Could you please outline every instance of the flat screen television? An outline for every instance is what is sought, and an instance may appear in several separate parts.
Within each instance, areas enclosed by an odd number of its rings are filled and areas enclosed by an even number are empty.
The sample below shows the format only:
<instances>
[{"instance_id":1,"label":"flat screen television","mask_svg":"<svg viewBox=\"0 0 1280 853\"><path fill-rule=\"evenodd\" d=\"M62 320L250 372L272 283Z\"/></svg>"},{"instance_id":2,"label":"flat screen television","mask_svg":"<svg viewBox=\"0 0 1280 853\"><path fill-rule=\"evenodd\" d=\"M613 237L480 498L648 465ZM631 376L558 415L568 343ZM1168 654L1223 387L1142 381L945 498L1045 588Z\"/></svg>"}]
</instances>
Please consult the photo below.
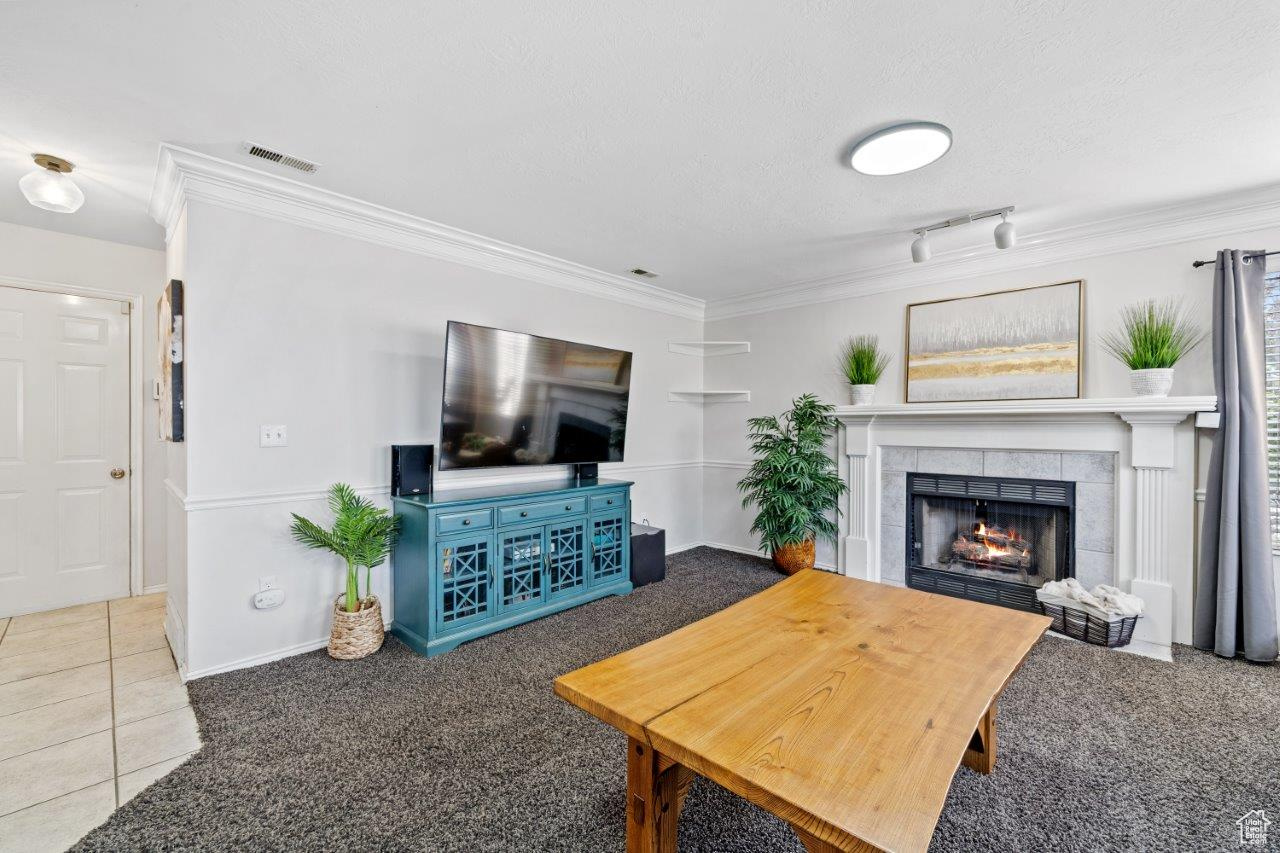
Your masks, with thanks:
<instances>
[{"instance_id":1,"label":"flat screen television","mask_svg":"<svg viewBox=\"0 0 1280 853\"><path fill-rule=\"evenodd\" d=\"M632 354L628 352L453 321L447 328L439 457L440 470L509 466L575 464L622 461L624 452Z\"/></svg>"}]
</instances>

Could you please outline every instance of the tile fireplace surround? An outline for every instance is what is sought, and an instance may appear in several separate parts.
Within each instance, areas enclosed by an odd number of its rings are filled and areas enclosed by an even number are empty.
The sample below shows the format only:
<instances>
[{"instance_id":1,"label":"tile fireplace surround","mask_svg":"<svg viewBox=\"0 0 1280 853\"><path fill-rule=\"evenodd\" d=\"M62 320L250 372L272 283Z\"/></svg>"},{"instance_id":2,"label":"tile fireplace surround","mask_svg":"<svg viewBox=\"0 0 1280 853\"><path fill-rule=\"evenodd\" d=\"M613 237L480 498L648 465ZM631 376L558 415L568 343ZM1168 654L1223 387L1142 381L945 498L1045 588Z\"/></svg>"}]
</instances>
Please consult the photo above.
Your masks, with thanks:
<instances>
[{"instance_id":1,"label":"tile fireplace surround","mask_svg":"<svg viewBox=\"0 0 1280 853\"><path fill-rule=\"evenodd\" d=\"M1132 398L854 406L838 407L841 477L850 485L847 510L842 518L838 565L845 575L902 585L905 560L905 478L906 472L1063 480L1077 483L1076 575L1087 586L1106 581L1141 596L1147 604L1147 615L1140 620L1129 651L1169 661L1171 642L1190 643L1196 510L1195 505L1196 449L1194 415L1215 411L1215 397Z\"/></svg>"}]
</instances>

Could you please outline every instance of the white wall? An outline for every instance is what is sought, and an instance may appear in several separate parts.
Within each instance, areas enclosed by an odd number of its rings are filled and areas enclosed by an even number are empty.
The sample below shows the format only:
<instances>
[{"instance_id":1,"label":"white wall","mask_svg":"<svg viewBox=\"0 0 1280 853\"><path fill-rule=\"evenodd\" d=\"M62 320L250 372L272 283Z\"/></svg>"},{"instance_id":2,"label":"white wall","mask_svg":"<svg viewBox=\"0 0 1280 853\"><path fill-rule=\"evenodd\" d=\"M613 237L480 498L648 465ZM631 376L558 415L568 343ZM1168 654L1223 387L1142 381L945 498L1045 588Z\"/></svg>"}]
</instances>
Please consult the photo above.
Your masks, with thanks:
<instances>
[{"instance_id":1,"label":"white wall","mask_svg":"<svg viewBox=\"0 0 1280 853\"><path fill-rule=\"evenodd\" d=\"M706 360L705 388L750 389L751 403L708 405L704 419L704 448L709 461L704 473L703 539L733 547L754 548L759 544L747 535L752 514L740 508L735 485L750 458L744 421L752 415L782 412L796 395L809 391L838 404L849 403L847 386L836 368L837 349L851 334L875 333L894 360L877 389L878 401L902 402L904 391L904 348L907 304L1078 279L1085 280L1084 310L1083 397L1129 397L1128 370L1104 352L1097 341L1100 333L1113 327L1120 307L1147 298L1184 297L1198 312L1207 331L1211 309L1212 267L1192 269L1193 260L1212 259L1218 249L1280 246L1280 229L1214 238L1052 264L753 315L708 321L705 334L709 340L748 340L753 345L750 354ZM1211 351L1207 341L1178 367L1173 395L1212 394ZM834 549L824 544L819 550L819 562L835 563Z\"/></svg>"},{"instance_id":2,"label":"white wall","mask_svg":"<svg viewBox=\"0 0 1280 853\"><path fill-rule=\"evenodd\" d=\"M157 370L155 317L155 305L165 285L165 254L154 250L0 222L0 286L15 279L88 288L142 297L142 315L134 318L134 328L142 335L142 387L130 389L133 394L141 396L143 416L143 456L138 474L143 478L143 588L155 588L165 583L165 527L163 520L164 447L158 438L158 413L149 393Z\"/></svg>"},{"instance_id":3,"label":"white wall","mask_svg":"<svg viewBox=\"0 0 1280 853\"><path fill-rule=\"evenodd\" d=\"M194 676L323 644L330 623L329 604L342 585L336 561L294 545L287 532L290 511L324 516L322 490L339 479L369 491L386 504L390 443L437 440L446 320L462 320L630 350L634 355L626 462L605 474L635 480L633 515L666 528L670 548L700 539L702 414L699 407L666 402L669 387L697 387L700 362L667 352L666 341L699 337L701 323L244 213L193 201L187 208L185 255L187 388L186 503L186 670ZM250 600L262 575L275 575L286 592L286 604L273 611L252 610ZM257 445L260 424L287 424L288 447L264 449ZM386 566L376 571L375 589L387 600Z\"/></svg>"}]
</instances>

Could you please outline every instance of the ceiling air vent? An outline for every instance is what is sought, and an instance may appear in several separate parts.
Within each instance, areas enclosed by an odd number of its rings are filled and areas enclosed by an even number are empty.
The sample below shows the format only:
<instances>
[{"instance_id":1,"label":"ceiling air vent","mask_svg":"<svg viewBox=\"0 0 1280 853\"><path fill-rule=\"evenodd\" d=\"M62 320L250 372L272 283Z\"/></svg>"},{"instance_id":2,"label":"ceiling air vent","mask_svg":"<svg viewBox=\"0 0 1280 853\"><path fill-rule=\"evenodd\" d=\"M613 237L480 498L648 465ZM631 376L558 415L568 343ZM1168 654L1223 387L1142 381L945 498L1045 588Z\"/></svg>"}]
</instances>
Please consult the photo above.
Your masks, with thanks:
<instances>
[{"instance_id":1,"label":"ceiling air vent","mask_svg":"<svg viewBox=\"0 0 1280 853\"><path fill-rule=\"evenodd\" d=\"M297 157L279 152L250 142L245 142L240 146L243 152L256 157L309 174L315 172L320 168L319 164Z\"/></svg>"},{"instance_id":2,"label":"ceiling air vent","mask_svg":"<svg viewBox=\"0 0 1280 853\"><path fill-rule=\"evenodd\" d=\"M637 276L647 278L656 278L659 274L640 268L635 268L630 271L630 273Z\"/></svg>"}]
</instances>

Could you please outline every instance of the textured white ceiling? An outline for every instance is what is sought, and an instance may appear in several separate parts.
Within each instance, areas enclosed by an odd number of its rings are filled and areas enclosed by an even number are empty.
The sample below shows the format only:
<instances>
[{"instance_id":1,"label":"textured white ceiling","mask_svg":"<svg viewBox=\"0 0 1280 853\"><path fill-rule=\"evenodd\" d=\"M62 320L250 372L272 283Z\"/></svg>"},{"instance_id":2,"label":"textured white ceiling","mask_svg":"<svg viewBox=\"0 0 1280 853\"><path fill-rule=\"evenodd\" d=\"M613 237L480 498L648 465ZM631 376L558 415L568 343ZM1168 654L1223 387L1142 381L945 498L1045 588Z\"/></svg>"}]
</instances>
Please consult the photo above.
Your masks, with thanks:
<instances>
[{"instance_id":1,"label":"textured white ceiling","mask_svg":"<svg viewBox=\"0 0 1280 853\"><path fill-rule=\"evenodd\" d=\"M710 299L904 258L910 227L976 209L1016 203L1020 229L1040 229L1280 181L1280 66L1271 50L1280 35L1280 4L1270 0L1227 2L789 2L424 2L420 1L96 2L0 2L0 219L158 247L161 233L146 213L158 142L169 141L239 161L238 144L246 138L321 162L320 186L611 272L642 266L662 273L654 284ZM876 178L857 175L842 161L852 141L879 126L905 119L941 120L955 131L955 146L943 160L913 174ZM26 205L15 185L36 150L75 160L88 202L73 217L44 213ZM983 224L937 240L971 242Z\"/></svg>"}]
</instances>

